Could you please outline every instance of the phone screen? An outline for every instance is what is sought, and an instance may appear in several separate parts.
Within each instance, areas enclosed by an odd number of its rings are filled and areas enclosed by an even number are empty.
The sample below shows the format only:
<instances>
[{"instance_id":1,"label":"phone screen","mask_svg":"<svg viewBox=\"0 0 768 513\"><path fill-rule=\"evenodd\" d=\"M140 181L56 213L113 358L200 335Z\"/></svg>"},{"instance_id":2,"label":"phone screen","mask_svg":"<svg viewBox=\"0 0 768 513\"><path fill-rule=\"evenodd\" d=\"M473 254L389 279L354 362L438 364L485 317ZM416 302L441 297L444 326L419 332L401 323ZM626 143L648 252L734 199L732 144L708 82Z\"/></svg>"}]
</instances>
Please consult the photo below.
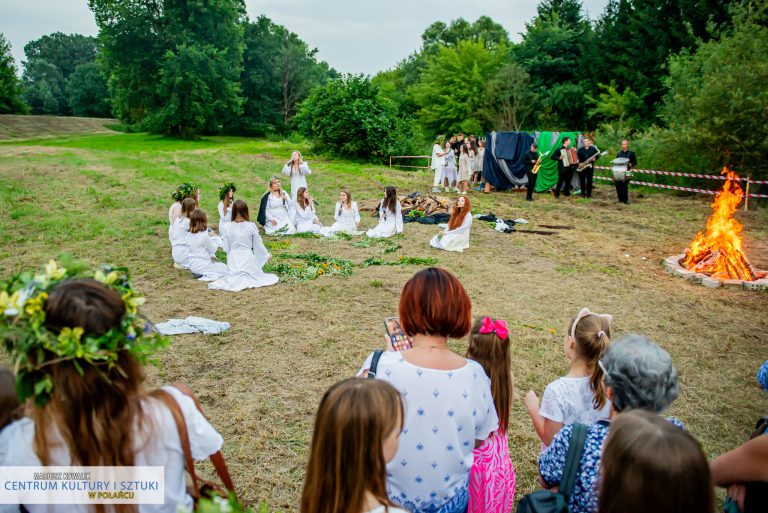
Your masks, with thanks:
<instances>
[{"instance_id":1,"label":"phone screen","mask_svg":"<svg viewBox=\"0 0 768 513\"><path fill-rule=\"evenodd\" d=\"M412 348L412 341L408 335L402 330L398 318L392 317L384 320L385 329L387 333L392 348L396 351L403 351Z\"/></svg>"}]
</instances>

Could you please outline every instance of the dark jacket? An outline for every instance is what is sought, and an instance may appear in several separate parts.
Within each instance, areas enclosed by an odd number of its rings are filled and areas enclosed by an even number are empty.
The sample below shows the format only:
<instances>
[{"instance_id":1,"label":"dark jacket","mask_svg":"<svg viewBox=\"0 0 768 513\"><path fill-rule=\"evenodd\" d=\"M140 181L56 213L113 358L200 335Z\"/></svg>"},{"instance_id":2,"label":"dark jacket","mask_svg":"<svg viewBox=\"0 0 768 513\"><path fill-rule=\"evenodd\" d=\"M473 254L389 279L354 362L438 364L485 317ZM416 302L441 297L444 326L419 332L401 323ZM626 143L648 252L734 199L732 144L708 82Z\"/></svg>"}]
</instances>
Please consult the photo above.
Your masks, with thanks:
<instances>
[{"instance_id":1,"label":"dark jacket","mask_svg":"<svg viewBox=\"0 0 768 513\"><path fill-rule=\"evenodd\" d=\"M539 157L539 152L529 151L524 154L522 159L524 160L522 165L525 172L530 172L535 164L534 163Z\"/></svg>"},{"instance_id":2,"label":"dark jacket","mask_svg":"<svg viewBox=\"0 0 768 513\"><path fill-rule=\"evenodd\" d=\"M593 145L591 145L588 150L585 146L581 148L577 151L578 158L580 163L583 163L591 157L599 153L598 149ZM593 167L594 163L601 157L597 156L588 167Z\"/></svg>"},{"instance_id":3,"label":"dark jacket","mask_svg":"<svg viewBox=\"0 0 768 513\"><path fill-rule=\"evenodd\" d=\"M257 219L258 223L265 227L266 221L266 212L268 201L269 191L262 196L260 203Z\"/></svg>"},{"instance_id":4,"label":"dark jacket","mask_svg":"<svg viewBox=\"0 0 768 513\"><path fill-rule=\"evenodd\" d=\"M625 152L623 150L618 152L616 158L628 158L630 162L630 169L634 168L637 164L637 161L635 153L633 151L629 150Z\"/></svg>"}]
</instances>

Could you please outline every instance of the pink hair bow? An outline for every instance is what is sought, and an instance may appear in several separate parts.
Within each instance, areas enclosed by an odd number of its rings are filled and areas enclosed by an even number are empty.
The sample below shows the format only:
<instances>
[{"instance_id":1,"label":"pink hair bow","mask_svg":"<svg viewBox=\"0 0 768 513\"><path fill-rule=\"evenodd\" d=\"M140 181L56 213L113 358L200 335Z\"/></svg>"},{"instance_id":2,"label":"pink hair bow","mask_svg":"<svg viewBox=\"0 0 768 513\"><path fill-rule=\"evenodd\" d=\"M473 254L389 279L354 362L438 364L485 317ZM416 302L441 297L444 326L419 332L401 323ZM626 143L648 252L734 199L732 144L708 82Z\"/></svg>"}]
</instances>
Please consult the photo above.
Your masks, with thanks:
<instances>
[{"instance_id":1,"label":"pink hair bow","mask_svg":"<svg viewBox=\"0 0 768 513\"><path fill-rule=\"evenodd\" d=\"M486 334L495 333L499 338L503 340L507 338L508 334L508 330L505 320L493 320L487 316L482 320L482 324L479 331L480 334Z\"/></svg>"}]
</instances>

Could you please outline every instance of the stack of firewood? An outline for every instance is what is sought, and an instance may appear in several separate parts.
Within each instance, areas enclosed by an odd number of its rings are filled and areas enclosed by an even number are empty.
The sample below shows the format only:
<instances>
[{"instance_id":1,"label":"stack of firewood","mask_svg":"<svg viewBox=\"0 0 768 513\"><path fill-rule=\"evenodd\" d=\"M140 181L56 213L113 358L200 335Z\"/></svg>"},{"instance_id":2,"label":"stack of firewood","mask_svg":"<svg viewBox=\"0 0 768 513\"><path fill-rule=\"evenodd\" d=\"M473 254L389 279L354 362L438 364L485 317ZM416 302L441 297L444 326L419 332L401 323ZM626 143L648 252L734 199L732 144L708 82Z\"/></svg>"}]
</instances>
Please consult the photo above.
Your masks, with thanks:
<instances>
[{"instance_id":1,"label":"stack of firewood","mask_svg":"<svg viewBox=\"0 0 768 513\"><path fill-rule=\"evenodd\" d=\"M451 209L452 199L441 196L419 195L414 197L406 196L400 196L398 199L401 205L403 215L406 216L413 211L417 211L421 212L426 216L438 213L449 213ZM358 203L361 211L370 212L373 217L378 216L378 211L381 200L364 200Z\"/></svg>"},{"instance_id":2,"label":"stack of firewood","mask_svg":"<svg viewBox=\"0 0 768 513\"><path fill-rule=\"evenodd\" d=\"M720 279L737 279L745 281L754 281L758 276L758 274L744 256L743 253L737 251L729 252L720 249L703 251L691 259L690 252L686 251L686 255L680 262L680 264L692 271L707 274ZM723 252L723 260L725 272L713 272L718 269L717 262Z\"/></svg>"}]
</instances>

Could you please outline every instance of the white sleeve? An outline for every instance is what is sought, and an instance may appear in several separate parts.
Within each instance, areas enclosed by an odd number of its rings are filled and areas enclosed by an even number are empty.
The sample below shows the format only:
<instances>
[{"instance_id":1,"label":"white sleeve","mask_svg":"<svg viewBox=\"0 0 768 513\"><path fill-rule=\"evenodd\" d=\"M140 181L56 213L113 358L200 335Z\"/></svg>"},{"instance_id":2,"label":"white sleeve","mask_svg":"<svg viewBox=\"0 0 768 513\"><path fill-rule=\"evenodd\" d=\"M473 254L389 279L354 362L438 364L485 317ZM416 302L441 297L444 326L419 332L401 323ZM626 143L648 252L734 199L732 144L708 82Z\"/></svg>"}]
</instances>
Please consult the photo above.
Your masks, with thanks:
<instances>
[{"instance_id":1,"label":"white sleeve","mask_svg":"<svg viewBox=\"0 0 768 513\"><path fill-rule=\"evenodd\" d=\"M308 165L309 164L303 163L300 167L300 174L304 176L310 175L312 172Z\"/></svg>"},{"instance_id":2,"label":"white sleeve","mask_svg":"<svg viewBox=\"0 0 768 513\"><path fill-rule=\"evenodd\" d=\"M266 220L269 224L274 218L271 213L270 202L271 198L271 194L270 192L270 196L267 197L267 202L265 210L265 214Z\"/></svg>"},{"instance_id":3,"label":"white sleeve","mask_svg":"<svg viewBox=\"0 0 768 513\"><path fill-rule=\"evenodd\" d=\"M282 174L286 176L290 176L291 174L291 166L288 164L286 164L283 169L282 172Z\"/></svg>"},{"instance_id":4,"label":"white sleeve","mask_svg":"<svg viewBox=\"0 0 768 513\"><path fill-rule=\"evenodd\" d=\"M379 221L382 222L384 221L385 213L384 200L381 200L379 207Z\"/></svg>"},{"instance_id":5,"label":"white sleeve","mask_svg":"<svg viewBox=\"0 0 768 513\"><path fill-rule=\"evenodd\" d=\"M403 222L402 209L400 204L398 200L396 203L396 233L402 233L403 231Z\"/></svg>"},{"instance_id":6,"label":"white sleeve","mask_svg":"<svg viewBox=\"0 0 768 513\"><path fill-rule=\"evenodd\" d=\"M221 243L223 242L221 238L217 236L206 236L206 248L208 252L211 257L215 256L216 251L220 245L224 245Z\"/></svg>"},{"instance_id":7,"label":"white sleeve","mask_svg":"<svg viewBox=\"0 0 768 513\"><path fill-rule=\"evenodd\" d=\"M265 246L258 232L258 230L254 225L252 233L252 241L251 243L254 254L263 256L263 261L266 261L271 256Z\"/></svg>"},{"instance_id":8,"label":"white sleeve","mask_svg":"<svg viewBox=\"0 0 768 513\"><path fill-rule=\"evenodd\" d=\"M359 370L356 375L356 377L360 378L363 374L367 373L367 372L370 368L374 352L371 352L365 360L362 366Z\"/></svg>"},{"instance_id":9,"label":"white sleeve","mask_svg":"<svg viewBox=\"0 0 768 513\"><path fill-rule=\"evenodd\" d=\"M477 396L478 404L473 405L473 415L476 411L475 436L475 440L485 440L490 434L498 429L499 421L493 400L490 383L490 379L486 376L482 368L479 364L475 364L479 367L478 374Z\"/></svg>"},{"instance_id":10,"label":"white sleeve","mask_svg":"<svg viewBox=\"0 0 768 513\"><path fill-rule=\"evenodd\" d=\"M222 240L222 249L227 253L229 253L230 249L229 230L229 224L228 224L224 226L224 227L221 234Z\"/></svg>"},{"instance_id":11,"label":"white sleeve","mask_svg":"<svg viewBox=\"0 0 768 513\"><path fill-rule=\"evenodd\" d=\"M174 387L167 386L162 389L171 394L179 405L184 418L188 433L192 458L196 460L203 460L220 450L223 444L223 438L200 412L197 408L193 400Z\"/></svg>"},{"instance_id":12,"label":"white sleeve","mask_svg":"<svg viewBox=\"0 0 768 513\"><path fill-rule=\"evenodd\" d=\"M225 217L224 209L224 205L223 201L220 201L218 205L219 218L222 219L226 218Z\"/></svg>"},{"instance_id":13,"label":"white sleeve","mask_svg":"<svg viewBox=\"0 0 768 513\"><path fill-rule=\"evenodd\" d=\"M356 202L353 202L352 205L353 214L355 223L360 223L361 219L359 213L358 206Z\"/></svg>"},{"instance_id":14,"label":"white sleeve","mask_svg":"<svg viewBox=\"0 0 768 513\"><path fill-rule=\"evenodd\" d=\"M565 417L565 413L559 397L555 389L557 382L551 382L545 389L538 412L540 416L556 422L564 422Z\"/></svg>"},{"instance_id":15,"label":"white sleeve","mask_svg":"<svg viewBox=\"0 0 768 513\"><path fill-rule=\"evenodd\" d=\"M334 220L338 222L339 222L341 218L340 215L341 206L341 202L337 202L335 206L334 215Z\"/></svg>"}]
</instances>

